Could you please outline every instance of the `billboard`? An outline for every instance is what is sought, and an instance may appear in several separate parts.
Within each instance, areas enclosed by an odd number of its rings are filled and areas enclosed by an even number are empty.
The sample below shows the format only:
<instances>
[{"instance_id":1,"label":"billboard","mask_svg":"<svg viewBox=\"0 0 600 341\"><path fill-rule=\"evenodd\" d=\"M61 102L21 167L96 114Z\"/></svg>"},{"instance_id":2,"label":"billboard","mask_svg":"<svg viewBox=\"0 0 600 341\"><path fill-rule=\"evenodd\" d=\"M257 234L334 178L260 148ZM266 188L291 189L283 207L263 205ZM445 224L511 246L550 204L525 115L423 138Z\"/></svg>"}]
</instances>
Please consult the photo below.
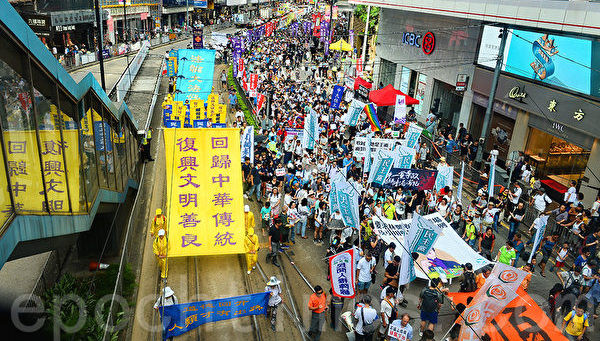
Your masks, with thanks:
<instances>
[{"instance_id":1,"label":"billboard","mask_svg":"<svg viewBox=\"0 0 600 341\"><path fill-rule=\"evenodd\" d=\"M599 41L563 35L514 29L510 29L506 43L502 70L509 73L558 87L596 97L600 97L600 72L596 71L592 56L600 51ZM500 43L500 28L493 26L484 26L477 62L481 65L494 68Z\"/></svg>"}]
</instances>

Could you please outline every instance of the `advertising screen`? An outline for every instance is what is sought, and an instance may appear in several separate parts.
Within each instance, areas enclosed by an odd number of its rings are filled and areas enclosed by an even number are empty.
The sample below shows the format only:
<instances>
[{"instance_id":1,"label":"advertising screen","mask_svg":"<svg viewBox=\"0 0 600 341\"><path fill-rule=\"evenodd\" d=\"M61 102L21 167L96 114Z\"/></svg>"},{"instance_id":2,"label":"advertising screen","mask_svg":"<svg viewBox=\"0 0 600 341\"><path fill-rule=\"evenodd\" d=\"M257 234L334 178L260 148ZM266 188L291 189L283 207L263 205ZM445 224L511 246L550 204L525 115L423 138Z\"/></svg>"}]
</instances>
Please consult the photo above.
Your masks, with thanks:
<instances>
[{"instance_id":1,"label":"advertising screen","mask_svg":"<svg viewBox=\"0 0 600 341\"><path fill-rule=\"evenodd\" d=\"M511 29L508 34L502 70L506 72L572 91L594 96L600 97L600 89L598 85L600 78L600 70L594 69L593 56L600 48L599 42L592 40L548 33ZM491 26L485 26L478 56L478 64L494 68L496 62L494 58L497 54L500 43L500 28Z\"/></svg>"}]
</instances>

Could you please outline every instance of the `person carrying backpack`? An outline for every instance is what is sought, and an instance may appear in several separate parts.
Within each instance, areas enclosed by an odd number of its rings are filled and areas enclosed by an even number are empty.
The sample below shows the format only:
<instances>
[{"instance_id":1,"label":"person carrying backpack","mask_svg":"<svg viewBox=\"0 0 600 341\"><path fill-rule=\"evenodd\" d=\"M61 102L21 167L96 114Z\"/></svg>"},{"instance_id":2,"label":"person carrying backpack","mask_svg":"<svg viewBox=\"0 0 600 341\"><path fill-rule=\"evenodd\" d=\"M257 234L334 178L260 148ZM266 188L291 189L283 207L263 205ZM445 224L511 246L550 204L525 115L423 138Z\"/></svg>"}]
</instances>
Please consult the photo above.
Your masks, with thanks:
<instances>
[{"instance_id":1,"label":"person carrying backpack","mask_svg":"<svg viewBox=\"0 0 600 341\"><path fill-rule=\"evenodd\" d=\"M417 307L420 311L420 316L421 320L420 327L420 335L421 337L426 328L433 331L437 322L439 309L443 302L443 297L436 289L440 282L440 278L434 278L430 280L429 287L423 289L420 294Z\"/></svg>"},{"instance_id":2,"label":"person carrying backpack","mask_svg":"<svg viewBox=\"0 0 600 341\"><path fill-rule=\"evenodd\" d=\"M464 265L463 280L460 285L460 289L459 292L474 292L477 290L477 286L474 271L473 273L473 268L471 263L467 263Z\"/></svg>"},{"instance_id":3,"label":"person carrying backpack","mask_svg":"<svg viewBox=\"0 0 600 341\"><path fill-rule=\"evenodd\" d=\"M588 314L584 312L587 305L585 301L581 301L576 308L567 314L563 320L561 329L563 333L569 340L574 341L578 341L583 340L586 330L589 326L589 321Z\"/></svg>"}]
</instances>

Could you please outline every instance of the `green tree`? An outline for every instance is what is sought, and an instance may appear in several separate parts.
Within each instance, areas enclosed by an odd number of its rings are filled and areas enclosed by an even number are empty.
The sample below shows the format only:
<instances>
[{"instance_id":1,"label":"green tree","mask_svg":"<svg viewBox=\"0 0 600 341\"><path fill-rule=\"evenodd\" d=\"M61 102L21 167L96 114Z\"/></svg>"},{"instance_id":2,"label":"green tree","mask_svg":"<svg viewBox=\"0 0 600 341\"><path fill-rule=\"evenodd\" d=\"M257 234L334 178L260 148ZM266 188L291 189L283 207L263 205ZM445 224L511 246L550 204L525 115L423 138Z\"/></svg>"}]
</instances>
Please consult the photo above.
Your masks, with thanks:
<instances>
[{"instance_id":1,"label":"green tree","mask_svg":"<svg viewBox=\"0 0 600 341\"><path fill-rule=\"evenodd\" d=\"M380 9L379 7L371 7L371 10L369 18L369 28L370 30L374 28L378 25ZM354 11L354 15L360 19L363 23L366 23L367 18L368 6L364 5L358 5Z\"/></svg>"}]
</instances>

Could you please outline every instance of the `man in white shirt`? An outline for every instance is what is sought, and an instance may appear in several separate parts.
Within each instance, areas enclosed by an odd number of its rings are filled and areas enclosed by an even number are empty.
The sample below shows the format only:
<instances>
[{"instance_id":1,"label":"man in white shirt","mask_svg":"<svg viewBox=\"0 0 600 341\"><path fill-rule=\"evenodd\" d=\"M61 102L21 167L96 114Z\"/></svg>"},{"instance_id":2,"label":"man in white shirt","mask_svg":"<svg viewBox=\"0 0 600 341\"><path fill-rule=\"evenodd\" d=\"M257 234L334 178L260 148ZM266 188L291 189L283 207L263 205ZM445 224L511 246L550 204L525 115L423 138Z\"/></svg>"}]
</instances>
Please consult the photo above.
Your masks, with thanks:
<instances>
[{"instance_id":1,"label":"man in white shirt","mask_svg":"<svg viewBox=\"0 0 600 341\"><path fill-rule=\"evenodd\" d=\"M371 274L375 266L375 261L371 255L370 251L365 251L365 256L358 262L356 278L357 278L357 289L359 294L366 294L371 284Z\"/></svg>"},{"instance_id":2,"label":"man in white shirt","mask_svg":"<svg viewBox=\"0 0 600 341\"><path fill-rule=\"evenodd\" d=\"M390 264L392 264L395 252L396 244L393 242L389 244L388 247L384 253L384 262L383 266L384 268L388 266Z\"/></svg>"},{"instance_id":3,"label":"man in white shirt","mask_svg":"<svg viewBox=\"0 0 600 341\"><path fill-rule=\"evenodd\" d=\"M390 286L387 286L385 292L385 296L382 300L380 306L381 326L380 324L379 333L380 339L384 338L393 313L395 309L395 300L394 296L395 296L396 289Z\"/></svg>"},{"instance_id":4,"label":"man in white shirt","mask_svg":"<svg viewBox=\"0 0 600 341\"><path fill-rule=\"evenodd\" d=\"M508 193L510 205L509 210L510 211L518 204L520 197L522 193L522 190L519 183L515 181L513 190Z\"/></svg>"},{"instance_id":5,"label":"man in white shirt","mask_svg":"<svg viewBox=\"0 0 600 341\"><path fill-rule=\"evenodd\" d=\"M365 295L362 300L362 304L358 305L354 313L354 317L358 320L355 327L355 340L359 341L364 340L368 340L372 339L372 333L368 333L364 325L372 325L378 317L375 309L370 306L371 302L371 298L370 295Z\"/></svg>"},{"instance_id":6,"label":"man in white shirt","mask_svg":"<svg viewBox=\"0 0 600 341\"><path fill-rule=\"evenodd\" d=\"M545 194L545 190L544 188L540 188L537 194L532 197L530 204L533 204L535 209L540 212L544 212L546 208L546 205L552 203L552 200Z\"/></svg>"},{"instance_id":7,"label":"man in white shirt","mask_svg":"<svg viewBox=\"0 0 600 341\"><path fill-rule=\"evenodd\" d=\"M564 197L563 199L565 204L569 204L575 202L577 198L577 192L576 188L577 182L573 180L570 183L571 186L568 189L566 193L565 191Z\"/></svg>"}]
</instances>

